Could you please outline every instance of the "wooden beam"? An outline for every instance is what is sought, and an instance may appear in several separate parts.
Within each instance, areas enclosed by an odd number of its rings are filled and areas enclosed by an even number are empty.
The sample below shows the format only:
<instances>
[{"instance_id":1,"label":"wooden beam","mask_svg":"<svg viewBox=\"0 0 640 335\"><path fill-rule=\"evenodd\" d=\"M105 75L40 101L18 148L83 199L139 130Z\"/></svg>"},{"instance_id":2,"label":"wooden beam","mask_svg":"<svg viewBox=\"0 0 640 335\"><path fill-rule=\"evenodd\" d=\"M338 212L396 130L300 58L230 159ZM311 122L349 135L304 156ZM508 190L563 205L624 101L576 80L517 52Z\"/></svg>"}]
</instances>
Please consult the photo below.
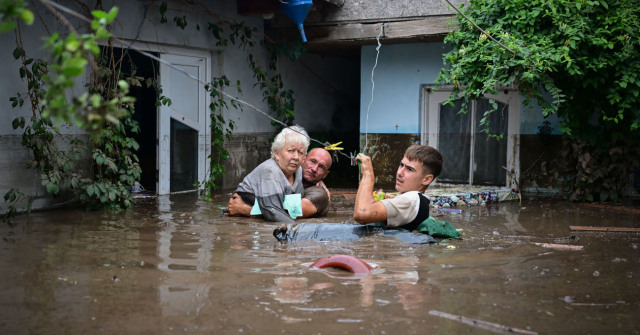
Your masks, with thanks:
<instances>
[{"instance_id":1,"label":"wooden beam","mask_svg":"<svg viewBox=\"0 0 640 335\"><path fill-rule=\"evenodd\" d=\"M449 16L436 16L434 17L429 17L418 20L394 22L391 22L385 25L383 37L388 38L409 38L430 35L445 35L453 30L457 26L449 25L449 22L455 21L455 17Z\"/></svg>"},{"instance_id":2,"label":"wooden beam","mask_svg":"<svg viewBox=\"0 0 640 335\"><path fill-rule=\"evenodd\" d=\"M533 242L531 243L544 248L548 248L560 250L578 250L578 251L583 249L583 246L579 245L568 245L564 244L546 243L535 243Z\"/></svg>"},{"instance_id":3,"label":"wooden beam","mask_svg":"<svg viewBox=\"0 0 640 335\"><path fill-rule=\"evenodd\" d=\"M611 210L622 212L626 212L636 214L640 214L640 209L637 209L623 206L619 205L614 205L595 203L584 203L583 205L585 206Z\"/></svg>"},{"instance_id":4,"label":"wooden beam","mask_svg":"<svg viewBox=\"0 0 640 335\"><path fill-rule=\"evenodd\" d=\"M571 226L569 227L571 231L584 231L607 232L631 232L640 233L640 228L636 228L614 227L602 227L582 226Z\"/></svg>"},{"instance_id":5,"label":"wooden beam","mask_svg":"<svg viewBox=\"0 0 640 335\"><path fill-rule=\"evenodd\" d=\"M405 40L437 39L441 40L448 33L457 27L448 23L456 19L452 16L432 16L418 19L389 22L384 23L383 33L381 36L381 41ZM305 25L304 29L309 44L321 44L341 42L370 42L375 41L380 33L380 29L383 22L356 22L331 25ZM299 34L293 25L284 27L282 26L271 26L267 28L265 32L268 37L275 41L280 41L292 38Z\"/></svg>"},{"instance_id":6,"label":"wooden beam","mask_svg":"<svg viewBox=\"0 0 640 335\"><path fill-rule=\"evenodd\" d=\"M447 313L435 310L430 310L429 313L431 315L440 317L459 322L472 326L487 330L498 333L513 334L535 335L539 334L537 332L513 327L477 319L474 319L458 315L452 314Z\"/></svg>"}]
</instances>

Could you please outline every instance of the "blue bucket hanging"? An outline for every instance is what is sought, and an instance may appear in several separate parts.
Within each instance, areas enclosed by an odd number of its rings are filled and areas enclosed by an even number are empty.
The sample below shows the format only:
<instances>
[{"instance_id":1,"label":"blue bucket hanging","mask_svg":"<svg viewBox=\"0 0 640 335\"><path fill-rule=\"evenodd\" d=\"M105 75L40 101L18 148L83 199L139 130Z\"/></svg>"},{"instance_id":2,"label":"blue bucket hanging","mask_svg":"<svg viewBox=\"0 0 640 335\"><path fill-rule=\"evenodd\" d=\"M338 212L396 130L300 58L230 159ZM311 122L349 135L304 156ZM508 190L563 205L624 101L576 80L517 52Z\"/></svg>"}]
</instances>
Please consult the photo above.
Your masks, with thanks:
<instances>
[{"instance_id":1,"label":"blue bucket hanging","mask_svg":"<svg viewBox=\"0 0 640 335\"><path fill-rule=\"evenodd\" d=\"M280 0L280 8L282 12L294 22L297 26L300 32L301 36L303 42L307 42L307 40L304 32L303 23L309 11L313 4L313 0Z\"/></svg>"}]
</instances>

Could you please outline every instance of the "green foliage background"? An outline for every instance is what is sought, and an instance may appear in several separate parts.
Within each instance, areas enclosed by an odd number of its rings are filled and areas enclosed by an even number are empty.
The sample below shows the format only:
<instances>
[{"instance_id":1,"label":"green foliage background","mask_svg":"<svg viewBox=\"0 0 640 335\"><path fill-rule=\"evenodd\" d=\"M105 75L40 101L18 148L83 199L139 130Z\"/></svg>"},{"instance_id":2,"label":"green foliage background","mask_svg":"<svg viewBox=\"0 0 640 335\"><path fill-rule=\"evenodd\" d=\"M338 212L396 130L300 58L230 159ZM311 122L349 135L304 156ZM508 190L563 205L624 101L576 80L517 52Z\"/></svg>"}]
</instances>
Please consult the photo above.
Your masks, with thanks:
<instances>
[{"instance_id":1,"label":"green foliage background","mask_svg":"<svg viewBox=\"0 0 640 335\"><path fill-rule=\"evenodd\" d=\"M460 93L468 101L497 92L498 85L513 86L526 97L525 103L537 102L542 109L543 115L557 114L562 120L560 130L567 139L565 147L561 150L562 159L555 163L555 182L566 190L571 200L598 201L617 200L633 171L640 163L639 132L640 116L640 6L636 0L563 1L543 0L472 0L462 10L467 17L486 32L478 31L462 14L457 17L458 28L446 37L445 42L453 46L452 51L445 55L445 66L438 78L439 83L454 85L451 101L457 99ZM491 40L490 36L500 42L503 46ZM545 99L545 94L549 94L552 99Z\"/></svg>"}]
</instances>

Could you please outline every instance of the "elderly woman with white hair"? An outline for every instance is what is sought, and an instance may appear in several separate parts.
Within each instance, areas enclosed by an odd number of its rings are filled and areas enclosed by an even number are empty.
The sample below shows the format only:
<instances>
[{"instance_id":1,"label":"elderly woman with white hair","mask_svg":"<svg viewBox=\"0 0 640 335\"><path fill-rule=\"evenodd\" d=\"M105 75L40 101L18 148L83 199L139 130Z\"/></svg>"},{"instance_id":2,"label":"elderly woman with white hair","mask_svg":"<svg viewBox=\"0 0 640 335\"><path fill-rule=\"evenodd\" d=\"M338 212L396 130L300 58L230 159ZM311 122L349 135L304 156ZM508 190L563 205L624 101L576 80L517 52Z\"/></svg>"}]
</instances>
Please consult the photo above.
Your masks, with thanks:
<instances>
[{"instance_id":1,"label":"elderly woman with white hair","mask_svg":"<svg viewBox=\"0 0 640 335\"><path fill-rule=\"evenodd\" d=\"M301 126L292 126L283 129L275 138L271 148L272 157L262 163L246 176L236 189L235 193L240 196L245 203L260 208L255 211L261 213L266 220L280 222L294 222L295 214L286 212L285 196L298 194L298 198L303 194L302 171L301 165L305 158L310 141L307 132Z\"/></svg>"}]
</instances>

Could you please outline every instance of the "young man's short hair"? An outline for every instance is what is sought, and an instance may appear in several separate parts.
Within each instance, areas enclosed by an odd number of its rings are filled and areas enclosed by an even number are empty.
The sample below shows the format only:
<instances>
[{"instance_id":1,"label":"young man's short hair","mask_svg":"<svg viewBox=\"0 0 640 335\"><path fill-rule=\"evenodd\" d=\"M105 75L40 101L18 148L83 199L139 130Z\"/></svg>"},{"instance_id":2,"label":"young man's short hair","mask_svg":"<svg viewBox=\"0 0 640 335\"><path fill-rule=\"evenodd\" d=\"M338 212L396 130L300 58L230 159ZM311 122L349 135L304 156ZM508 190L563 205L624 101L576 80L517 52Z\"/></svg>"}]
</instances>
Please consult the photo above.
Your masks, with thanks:
<instances>
[{"instance_id":1,"label":"young man's short hair","mask_svg":"<svg viewBox=\"0 0 640 335\"><path fill-rule=\"evenodd\" d=\"M420 162L425 170L425 174L431 174L434 176L434 180L442 171L443 161L442 156L439 151L432 147L424 145L412 145L406 150L404 155L411 161L416 161Z\"/></svg>"}]
</instances>

